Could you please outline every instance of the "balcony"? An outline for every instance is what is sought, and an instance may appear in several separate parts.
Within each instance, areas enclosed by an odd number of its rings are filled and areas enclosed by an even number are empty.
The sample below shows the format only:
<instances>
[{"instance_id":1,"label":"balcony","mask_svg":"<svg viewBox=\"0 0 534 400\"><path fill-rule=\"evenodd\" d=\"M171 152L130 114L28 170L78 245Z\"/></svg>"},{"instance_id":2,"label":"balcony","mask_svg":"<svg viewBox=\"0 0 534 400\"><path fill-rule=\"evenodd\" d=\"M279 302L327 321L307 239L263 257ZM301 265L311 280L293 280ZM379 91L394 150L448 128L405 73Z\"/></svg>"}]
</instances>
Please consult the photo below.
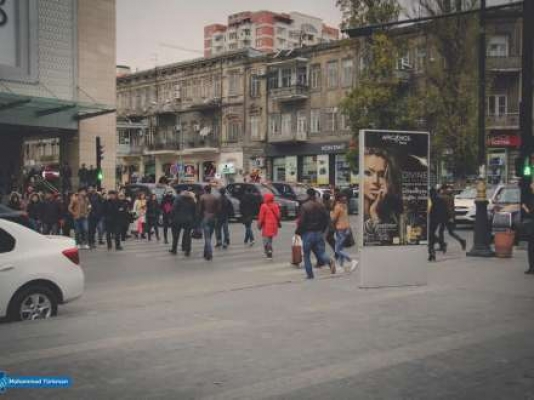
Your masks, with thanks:
<instances>
[{"instance_id":1,"label":"balcony","mask_svg":"<svg viewBox=\"0 0 534 400\"><path fill-rule=\"evenodd\" d=\"M307 85L299 84L286 87L274 88L270 90L270 97L274 100L280 102L285 102L302 101L308 99L308 93L309 89Z\"/></svg>"},{"instance_id":2,"label":"balcony","mask_svg":"<svg viewBox=\"0 0 534 400\"><path fill-rule=\"evenodd\" d=\"M287 133L269 133L268 142L271 143L287 143L306 142L308 138L307 132L302 132L292 131Z\"/></svg>"},{"instance_id":3,"label":"balcony","mask_svg":"<svg viewBox=\"0 0 534 400\"><path fill-rule=\"evenodd\" d=\"M174 153L180 149L180 141L173 139L169 140L156 141L152 143L147 144L146 148L148 152L152 152L163 153L169 152Z\"/></svg>"},{"instance_id":4,"label":"balcony","mask_svg":"<svg viewBox=\"0 0 534 400\"><path fill-rule=\"evenodd\" d=\"M144 146L139 144L118 144L117 147L117 155L122 156L138 156L142 155L144 150Z\"/></svg>"},{"instance_id":5,"label":"balcony","mask_svg":"<svg viewBox=\"0 0 534 400\"><path fill-rule=\"evenodd\" d=\"M212 98L208 98L204 99L199 98L197 99L193 99L189 101L183 101L183 107L181 111L185 112L188 111L213 111L221 109L221 98L217 97Z\"/></svg>"},{"instance_id":6,"label":"balcony","mask_svg":"<svg viewBox=\"0 0 534 400\"><path fill-rule=\"evenodd\" d=\"M519 113L508 113L510 114L497 115L493 115L487 116L487 129L519 129Z\"/></svg>"},{"instance_id":7,"label":"balcony","mask_svg":"<svg viewBox=\"0 0 534 400\"><path fill-rule=\"evenodd\" d=\"M496 72L506 72L515 73L516 71L518 74L521 70L521 57L510 56L512 57L487 57L487 67L489 71Z\"/></svg>"}]
</instances>

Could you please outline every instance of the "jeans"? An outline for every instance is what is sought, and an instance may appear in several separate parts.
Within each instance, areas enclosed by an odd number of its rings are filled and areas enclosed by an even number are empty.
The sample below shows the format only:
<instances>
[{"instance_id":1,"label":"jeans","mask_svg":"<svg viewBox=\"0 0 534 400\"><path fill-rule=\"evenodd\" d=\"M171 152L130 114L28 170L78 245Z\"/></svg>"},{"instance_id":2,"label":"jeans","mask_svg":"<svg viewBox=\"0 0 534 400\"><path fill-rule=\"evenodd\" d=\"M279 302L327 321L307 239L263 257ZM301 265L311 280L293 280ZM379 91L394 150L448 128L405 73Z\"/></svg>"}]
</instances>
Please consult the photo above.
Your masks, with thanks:
<instances>
[{"instance_id":1,"label":"jeans","mask_svg":"<svg viewBox=\"0 0 534 400\"><path fill-rule=\"evenodd\" d=\"M112 248L112 241L114 240L115 244L115 248L118 249L121 247L121 227L118 225L107 225L106 228L106 234L107 248L110 249Z\"/></svg>"},{"instance_id":2,"label":"jeans","mask_svg":"<svg viewBox=\"0 0 534 400\"><path fill-rule=\"evenodd\" d=\"M58 235L59 231L59 224L57 223L50 224L46 223L43 223L42 229L42 233L45 235Z\"/></svg>"},{"instance_id":3,"label":"jeans","mask_svg":"<svg viewBox=\"0 0 534 400\"><path fill-rule=\"evenodd\" d=\"M249 242L250 241L251 243L255 241L254 236L252 228L252 221L246 221L248 222L244 222L245 230L245 237L244 242L245 244Z\"/></svg>"},{"instance_id":4,"label":"jeans","mask_svg":"<svg viewBox=\"0 0 534 400\"><path fill-rule=\"evenodd\" d=\"M215 228L216 241L217 245L222 245L220 244L228 245L230 242L229 223L227 218L221 219L223 218L217 220ZM223 235L224 237L224 242L223 239Z\"/></svg>"},{"instance_id":5,"label":"jeans","mask_svg":"<svg viewBox=\"0 0 534 400\"><path fill-rule=\"evenodd\" d=\"M89 243L90 245L94 245L96 241L95 237L98 232L98 239L99 243L103 243L104 231L104 223L103 218L93 217L89 217L88 227L89 235Z\"/></svg>"},{"instance_id":6,"label":"jeans","mask_svg":"<svg viewBox=\"0 0 534 400\"><path fill-rule=\"evenodd\" d=\"M326 253L325 246L325 241L322 232L318 231L316 232L307 232L302 235L303 246L304 260L305 269L307 274L308 278L314 278L311 260L311 253L313 250L319 260L317 261L323 265L328 265L331 261Z\"/></svg>"},{"instance_id":7,"label":"jeans","mask_svg":"<svg viewBox=\"0 0 534 400\"><path fill-rule=\"evenodd\" d=\"M456 240L462 245L463 241L463 240L459 235L454 232L455 226L454 222L450 222L440 224L439 229L439 242L442 247L445 242L444 239L444 234L445 228L447 229L449 236L450 236Z\"/></svg>"},{"instance_id":8,"label":"jeans","mask_svg":"<svg viewBox=\"0 0 534 400\"><path fill-rule=\"evenodd\" d=\"M273 237L264 237L262 238L265 252L268 256L272 256L273 248Z\"/></svg>"},{"instance_id":9,"label":"jeans","mask_svg":"<svg viewBox=\"0 0 534 400\"><path fill-rule=\"evenodd\" d=\"M87 218L79 218L74 221L75 231L75 240L77 245L82 245L87 243L88 222Z\"/></svg>"},{"instance_id":10,"label":"jeans","mask_svg":"<svg viewBox=\"0 0 534 400\"><path fill-rule=\"evenodd\" d=\"M204 218L202 222L202 226L204 237L205 244L204 247L204 257L208 257L211 258L213 253L212 244L212 238L215 228L215 218Z\"/></svg>"},{"instance_id":11,"label":"jeans","mask_svg":"<svg viewBox=\"0 0 534 400\"><path fill-rule=\"evenodd\" d=\"M157 240L160 240L159 232L159 228L157 219L148 218L145 226L146 232L148 235L148 240L151 240L152 232L152 227L154 230L154 232Z\"/></svg>"},{"instance_id":12,"label":"jeans","mask_svg":"<svg viewBox=\"0 0 534 400\"><path fill-rule=\"evenodd\" d=\"M340 264L342 268L345 260L350 262L351 260L350 256L343 250L345 241L350 233L350 229L345 229L341 230L336 230L335 235L336 240L335 241L335 255L336 259Z\"/></svg>"},{"instance_id":13,"label":"jeans","mask_svg":"<svg viewBox=\"0 0 534 400\"><path fill-rule=\"evenodd\" d=\"M191 241L192 243L191 232L192 228L191 224L185 223L180 223L172 226L172 246L171 251L175 252L177 251L178 241L181 233L183 230L181 245L182 251L188 254L191 252Z\"/></svg>"}]
</instances>

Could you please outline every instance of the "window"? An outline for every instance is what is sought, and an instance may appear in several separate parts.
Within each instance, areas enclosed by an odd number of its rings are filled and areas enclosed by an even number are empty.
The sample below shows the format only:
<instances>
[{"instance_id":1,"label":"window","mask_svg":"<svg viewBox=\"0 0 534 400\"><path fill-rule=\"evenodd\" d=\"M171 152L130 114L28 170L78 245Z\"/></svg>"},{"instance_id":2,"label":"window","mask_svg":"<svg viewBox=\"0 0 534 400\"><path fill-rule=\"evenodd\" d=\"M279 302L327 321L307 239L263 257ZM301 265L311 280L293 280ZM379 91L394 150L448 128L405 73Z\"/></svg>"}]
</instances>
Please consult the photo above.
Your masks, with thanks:
<instances>
[{"instance_id":1,"label":"window","mask_svg":"<svg viewBox=\"0 0 534 400\"><path fill-rule=\"evenodd\" d=\"M292 114L290 113L283 113L281 119L281 135L284 136L291 136L292 130Z\"/></svg>"},{"instance_id":2,"label":"window","mask_svg":"<svg viewBox=\"0 0 534 400\"><path fill-rule=\"evenodd\" d=\"M289 87L291 86L292 76L292 70L289 68L286 68L282 69L282 87Z\"/></svg>"},{"instance_id":3,"label":"window","mask_svg":"<svg viewBox=\"0 0 534 400\"><path fill-rule=\"evenodd\" d=\"M277 27L277 35L285 35L286 33L286 29L282 27Z\"/></svg>"},{"instance_id":4,"label":"window","mask_svg":"<svg viewBox=\"0 0 534 400\"><path fill-rule=\"evenodd\" d=\"M13 251L15 247L15 242L16 244L15 238L8 233L4 230L0 228L0 254L3 253L7 253Z\"/></svg>"},{"instance_id":5,"label":"window","mask_svg":"<svg viewBox=\"0 0 534 400\"><path fill-rule=\"evenodd\" d=\"M255 141L259 141L262 139L260 129L260 116L255 115L251 115L249 119L250 129L250 136L251 140Z\"/></svg>"},{"instance_id":6,"label":"window","mask_svg":"<svg viewBox=\"0 0 534 400\"><path fill-rule=\"evenodd\" d=\"M416 72L424 72L425 68L426 60L426 48L421 46L416 51L415 68Z\"/></svg>"},{"instance_id":7,"label":"window","mask_svg":"<svg viewBox=\"0 0 534 400\"><path fill-rule=\"evenodd\" d=\"M251 32L251 30L247 28L248 29L243 29L242 32L244 36L250 36Z\"/></svg>"},{"instance_id":8,"label":"window","mask_svg":"<svg viewBox=\"0 0 534 400\"><path fill-rule=\"evenodd\" d=\"M321 129L320 124L320 110L318 109L312 109L310 115L310 132L312 133L316 133L320 132Z\"/></svg>"},{"instance_id":9,"label":"window","mask_svg":"<svg viewBox=\"0 0 534 400\"><path fill-rule=\"evenodd\" d=\"M493 95L488 97L488 115L493 116L499 116L507 114L507 95Z\"/></svg>"},{"instance_id":10,"label":"window","mask_svg":"<svg viewBox=\"0 0 534 400\"><path fill-rule=\"evenodd\" d=\"M297 112L297 133L306 133L307 131L307 116L305 111L303 110Z\"/></svg>"},{"instance_id":11,"label":"window","mask_svg":"<svg viewBox=\"0 0 534 400\"><path fill-rule=\"evenodd\" d=\"M325 131L332 132L336 131L336 121L337 111L334 109L326 109L324 115L324 126L323 126Z\"/></svg>"},{"instance_id":12,"label":"window","mask_svg":"<svg viewBox=\"0 0 534 400\"><path fill-rule=\"evenodd\" d=\"M271 71L269 72L268 81L268 85L269 89L277 89L279 86L279 79L278 70L274 70L276 71Z\"/></svg>"},{"instance_id":13,"label":"window","mask_svg":"<svg viewBox=\"0 0 534 400\"><path fill-rule=\"evenodd\" d=\"M263 46L263 40L261 39L257 39L256 42L256 47L260 48L261 47Z\"/></svg>"},{"instance_id":14,"label":"window","mask_svg":"<svg viewBox=\"0 0 534 400\"><path fill-rule=\"evenodd\" d=\"M236 120L234 120L228 122L227 142L230 143L234 143L239 141L241 134L241 122Z\"/></svg>"},{"instance_id":15,"label":"window","mask_svg":"<svg viewBox=\"0 0 534 400\"><path fill-rule=\"evenodd\" d=\"M493 36L489 38L487 48L487 57L508 57L509 53L508 37L503 35Z\"/></svg>"},{"instance_id":16,"label":"window","mask_svg":"<svg viewBox=\"0 0 534 400\"><path fill-rule=\"evenodd\" d=\"M229 44L229 50L237 50L237 43L231 43L233 44Z\"/></svg>"},{"instance_id":17,"label":"window","mask_svg":"<svg viewBox=\"0 0 534 400\"><path fill-rule=\"evenodd\" d=\"M230 32L228 36L229 40L237 40L237 32Z\"/></svg>"},{"instance_id":18,"label":"window","mask_svg":"<svg viewBox=\"0 0 534 400\"><path fill-rule=\"evenodd\" d=\"M240 75L237 73L231 73L228 75L229 83L229 95L238 95L240 90Z\"/></svg>"},{"instance_id":19,"label":"window","mask_svg":"<svg viewBox=\"0 0 534 400\"><path fill-rule=\"evenodd\" d=\"M350 130L350 123L349 118L346 114L342 113L340 115L340 128L342 131L346 131Z\"/></svg>"},{"instance_id":20,"label":"window","mask_svg":"<svg viewBox=\"0 0 534 400\"><path fill-rule=\"evenodd\" d=\"M297 85L302 86L306 86L307 84L307 70L306 66L302 66L297 68L297 74L296 72L297 78Z\"/></svg>"},{"instance_id":21,"label":"window","mask_svg":"<svg viewBox=\"0 0 534 400\"><path fill-rule=\"evenodd\" d=\"M280 114L271 114L269 118L269 131L270 135L277 136L280 132Z\"/></svg>"},{"instance_id":22,"label":"window","mask_svg":"<svg viewBox=\"0 0 534 400\"><path fill-rule=\"evenodd\" d=\"M399 56L397 60L397 69L400 70L405 70L412 69L412 67L410 61L410 55L408 51L406 51L403 55Z\"/></svg>"},{"instance_id":23,"label":"window","mask_svg":"<svg viewBox=\"0 0 534 400\"><path fill-rule=\"evenodd\" d=\"M342 87L352 87L353 83L354 64L352 59L346 59L342 61Z\"/></svg>"},{"instance_id":24,"label":"window","mask_svg":"<svg viewBox=\"0 0 534 400\"><path fill-rule=\"evenodd\" d=\"M312 65L311 68L311 88L314 89L319 89L321 86L321 65Z\"/></svg>"},{"instance_id":25,"label":"window","mask_svg":"<svg viewBox=\"0 0 534 400\"><path fill-rule=\"evenodd\" d=\"M330 88L336 88L338 85L338 62L336 61L331 61L327 63L327 87Z\"/></svg>"},{"instance_id":26,"label":"window","mask_svg":"<svg viewBox=\"0 0 534 400\"><path fill-rule=\"evenodd\" d=\"M252 74L250 78L250 96L254 98L260 96L261 94L261 79L258 75L254 74Z\"/></svg>"}]
</instances>

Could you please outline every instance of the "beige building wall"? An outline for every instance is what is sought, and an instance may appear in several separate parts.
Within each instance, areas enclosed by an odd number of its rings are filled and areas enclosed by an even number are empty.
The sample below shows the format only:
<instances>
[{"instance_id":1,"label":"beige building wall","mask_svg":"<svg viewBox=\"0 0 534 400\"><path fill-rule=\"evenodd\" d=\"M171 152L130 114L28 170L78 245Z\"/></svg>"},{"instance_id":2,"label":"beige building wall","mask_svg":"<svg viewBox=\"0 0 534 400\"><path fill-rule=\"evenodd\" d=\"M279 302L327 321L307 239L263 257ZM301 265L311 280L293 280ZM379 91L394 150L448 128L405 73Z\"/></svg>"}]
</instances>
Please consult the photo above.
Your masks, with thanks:
<instances>
[{"instance_id":1,"label":"beige building wall","mask_svg":"<svg viewBox=\"0 0 534 400\"><path fill-rule=\"evenodd\" d=\"M78 71L79 101L84 102L97 102L115 108L116 98L116 77L115 73L116 55L116 0L93 0L91 1L78 1ZM79 164L84 163L88 166L96 164L95 138L100 135L104 148L103 173L104 177L103 188L110 189L115 187L116 149L116 115L113 113L81 121L79 128L79 138L74 145L79 151ZM74 153L72 159L77 158ZM73 175L77 176L75 170ZM71 151L76 153L75 149Z\"/></svg>"}]
</instances>

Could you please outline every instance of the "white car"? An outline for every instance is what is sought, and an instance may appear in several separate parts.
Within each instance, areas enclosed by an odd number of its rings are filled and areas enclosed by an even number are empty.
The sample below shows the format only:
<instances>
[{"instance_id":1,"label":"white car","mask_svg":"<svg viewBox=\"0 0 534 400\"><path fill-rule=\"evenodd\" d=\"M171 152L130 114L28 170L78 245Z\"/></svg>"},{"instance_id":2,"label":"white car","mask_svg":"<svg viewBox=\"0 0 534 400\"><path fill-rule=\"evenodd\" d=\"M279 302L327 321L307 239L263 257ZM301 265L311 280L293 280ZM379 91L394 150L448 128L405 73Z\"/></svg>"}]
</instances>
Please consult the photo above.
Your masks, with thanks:
<instances>
[{"instance_id":1,"label":"white car","mask_svg":"<svg viewBox=\"0 0 534 400\"><path fill-rule=\"evenodd\" d=\"M0 318L6 318L10 320L32 320L49 318L57 314L58 304L63 304L71 301L81 296L84 290L84 274L79 264L79 254L73 239L57 236L44 236L21 225L5 220L0 219Z\"/></svg>"},{"instance_id":2,"label":"white car","mask_svg":"<svg viewBox=\"0 0 534 400\"><path fill-rule=\"evenodd\" d=\"M455 222L460 223L474 223L476 218L476 206L475 202L477 195L477 189L474 187L467 187L460 194L456 195L454 200L455 210ZM491 212L495 196L498 191L498 187L488 187L486 191L488 202L488 213Z\"/></svg>"}]
</instances>

